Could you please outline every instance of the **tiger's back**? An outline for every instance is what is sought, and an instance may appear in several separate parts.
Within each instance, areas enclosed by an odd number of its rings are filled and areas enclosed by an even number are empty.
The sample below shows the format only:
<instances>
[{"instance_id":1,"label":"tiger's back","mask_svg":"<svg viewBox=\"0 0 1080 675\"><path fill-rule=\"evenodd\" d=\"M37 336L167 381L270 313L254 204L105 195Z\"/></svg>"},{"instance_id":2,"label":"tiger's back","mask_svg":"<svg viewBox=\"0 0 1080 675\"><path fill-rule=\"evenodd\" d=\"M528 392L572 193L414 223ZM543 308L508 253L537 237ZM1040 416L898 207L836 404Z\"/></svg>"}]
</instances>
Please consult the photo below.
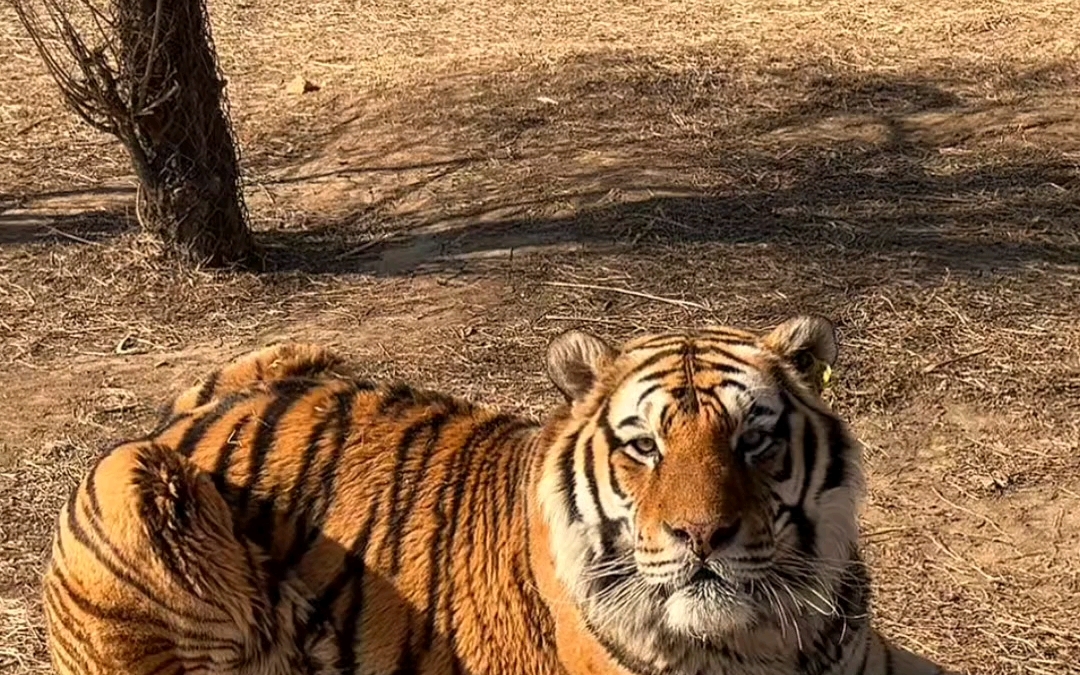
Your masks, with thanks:
<instances>
[{"instance_id":1,"label":"tiger's back","mask_svg":"<svg viewBox=\"0 0 1080 675\"><path fill-rule=\"evenodd\" d=\"M62 672L194 672L203 667L219 672L352 672L362 660L367 672L520 672L538 669L520 659L543 651L497 652L489 647L493 636L512 642L522 635L547 636L546 614L530 611L529 587L520 583L528 564L524 505L516 498L529 466L522 445L535 429L533 423L404 386L382 387L333 371L339 364L321 348L292 345L267 349L234 362L177 399L154 435L111 450L88 474L62 515L45 584L45 603L55 666ZM483 602L449 602L456 597L486 598ZM459 654L472 654L472 662L461 664Z\"/></svg>"}]
</instances>

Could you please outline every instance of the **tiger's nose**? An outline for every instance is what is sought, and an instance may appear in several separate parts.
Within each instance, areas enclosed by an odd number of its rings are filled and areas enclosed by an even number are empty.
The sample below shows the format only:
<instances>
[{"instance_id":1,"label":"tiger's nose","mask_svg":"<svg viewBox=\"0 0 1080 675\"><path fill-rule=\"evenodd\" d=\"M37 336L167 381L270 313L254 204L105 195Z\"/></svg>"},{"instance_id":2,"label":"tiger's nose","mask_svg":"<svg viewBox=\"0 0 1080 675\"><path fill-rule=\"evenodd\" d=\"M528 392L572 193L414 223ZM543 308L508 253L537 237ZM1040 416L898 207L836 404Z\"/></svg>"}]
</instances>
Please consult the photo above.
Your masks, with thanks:
<instances>
[{"instance_id":1,"label":"tiger's nose","mask_svg":"<svg viewBox=\"0 0 1080 675\"><path fill-rule=\"evenodd\" d=\"M666 528L674 538L684 543L699 557L703 558L731 543L736 536L741 525L741 519L737 517L730 519L701 523L665 523Z\"/></svg>"}]
</instances>

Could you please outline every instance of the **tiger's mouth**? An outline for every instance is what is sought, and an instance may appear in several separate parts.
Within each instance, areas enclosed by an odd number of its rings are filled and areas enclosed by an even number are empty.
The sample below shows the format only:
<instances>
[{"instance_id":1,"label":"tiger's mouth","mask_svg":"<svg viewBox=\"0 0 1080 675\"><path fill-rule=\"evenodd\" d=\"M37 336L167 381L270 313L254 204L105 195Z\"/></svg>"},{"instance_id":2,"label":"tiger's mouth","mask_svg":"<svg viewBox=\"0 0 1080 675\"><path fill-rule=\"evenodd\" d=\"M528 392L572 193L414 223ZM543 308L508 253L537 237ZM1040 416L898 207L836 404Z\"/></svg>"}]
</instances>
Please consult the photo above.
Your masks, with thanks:
<instances>
[{"instance_id":1,"label":"tiger's mouth","mask_svg":"<svg viewBox=\"0 0 1080 675\"><path fill-rule=\"evenodd\" d=\"M734 578L703 564L681 584L671 589L664 603L667 626L679 633L699 639L714 638L751 626L759 620L762 610L762 605L750 582Z\"/></svg>"},{"instance_id":2,"label":"tiger's mouth","mask_svg":"<svg viewBox=\"0 0 1080 675\"><path fill-rule=\"evenodd\" d=\"M689 591L693 593L718 593L730 595L751 592L749 583L721 573L707 565L702 565L688 577L682 585L674 590L679 591Z\"/></svg>"},{"instance_id":3,"label":"tiger's mouth","mask_svg":"<svg viewBox=\"0 0 1080 675\"><path fill-rule=\"evenodd\" d=\"M702 566L689 578L688 585L712 583L731 584L707 566Z\"/></svg>"}]
</instances>

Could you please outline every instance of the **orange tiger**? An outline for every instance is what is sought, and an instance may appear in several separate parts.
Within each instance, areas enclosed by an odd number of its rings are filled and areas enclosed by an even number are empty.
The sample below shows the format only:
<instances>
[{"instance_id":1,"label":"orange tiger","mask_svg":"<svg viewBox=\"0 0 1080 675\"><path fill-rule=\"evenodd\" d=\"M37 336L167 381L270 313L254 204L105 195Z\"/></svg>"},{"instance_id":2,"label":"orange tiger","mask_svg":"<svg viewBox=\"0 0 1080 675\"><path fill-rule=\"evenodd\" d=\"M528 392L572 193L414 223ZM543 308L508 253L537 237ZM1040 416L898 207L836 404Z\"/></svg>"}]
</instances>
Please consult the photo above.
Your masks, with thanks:
<instances>
[{"instance_id":1,"label":"orange tiger","mask_svg":"<svg viewBox=\"0 0 1080 675\"><path fill-rule=\"evenodd\" d=\"M547 372L567 400L540 423L425 390L366 382L334 354L316 345L282 344L244 355L175 399L152 434L111 449L93 467L61 511L42 591L52 663L62 675L221 673L234 674L671 675L920 674L941 672L928 661L887 644L869 625L869 581L857 547L856 506L861 486L860 449L841 420L820 400L819 368L833 363L837 350L831 323L816 317L797 317L762 335L726 327L643 336L617 349L582 331L564 333L548 346Z\"/></svg>"}]
</instances>

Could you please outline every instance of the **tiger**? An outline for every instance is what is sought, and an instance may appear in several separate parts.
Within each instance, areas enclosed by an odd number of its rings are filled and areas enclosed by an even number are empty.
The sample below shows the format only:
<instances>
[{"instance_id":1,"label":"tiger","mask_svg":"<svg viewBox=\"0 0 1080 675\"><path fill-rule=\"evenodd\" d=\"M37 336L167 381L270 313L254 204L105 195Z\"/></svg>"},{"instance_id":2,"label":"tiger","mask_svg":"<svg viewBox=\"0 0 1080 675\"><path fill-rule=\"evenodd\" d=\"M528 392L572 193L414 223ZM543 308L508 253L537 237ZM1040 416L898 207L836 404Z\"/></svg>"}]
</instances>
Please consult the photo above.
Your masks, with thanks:
<instances>
[{"instance_id":1,"label":"tiger","mask_svg":"<svg viewBox=\"0 0 1080 675\"><path fill-rule=\"evenodd\" d=\"M615 347L582 329L563 332L548 344L545 369L561 400L541 421L406 384L368 380L336 351L313 343L286 342L245 353L212 373L167 404L154 431L104 451L61 508L41 586L50 660L60 675L292 674L463 675L929 675L942 672L937 665L884 639L871 624L869 575L858 544L857 511L863 484L859 442L824 401L821 370L832 367L838 354L834 325L820 316L798 316L764 332L719 326L653 333Z\"/></svg>"}]
</instances>

